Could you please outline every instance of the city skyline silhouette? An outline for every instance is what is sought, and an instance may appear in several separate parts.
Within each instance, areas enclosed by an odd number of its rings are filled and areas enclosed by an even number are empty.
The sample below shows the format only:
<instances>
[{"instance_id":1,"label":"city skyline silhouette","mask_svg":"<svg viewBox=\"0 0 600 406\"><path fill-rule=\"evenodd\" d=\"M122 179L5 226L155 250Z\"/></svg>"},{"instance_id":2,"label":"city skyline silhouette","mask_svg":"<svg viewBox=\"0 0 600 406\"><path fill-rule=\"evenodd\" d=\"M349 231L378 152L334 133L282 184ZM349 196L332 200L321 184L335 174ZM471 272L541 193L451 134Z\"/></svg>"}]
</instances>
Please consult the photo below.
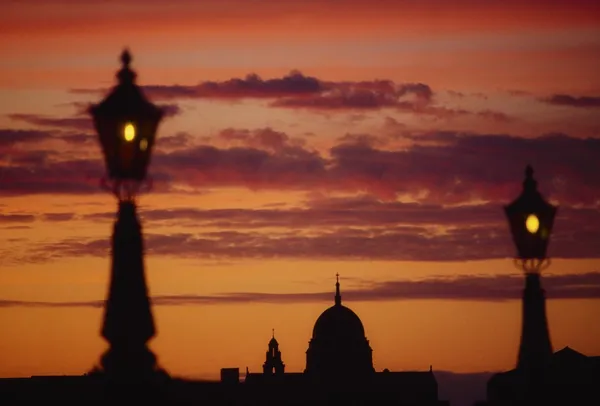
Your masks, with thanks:
<instances>
[{"instance_id":1,"label":"city skyline silhouette","mask_svg":"<svg viewBox=\"0 0 600 406\"><path fill-rule=\"evenodd\" d=\"M111 230L117 217L114 198L105 192L107 171L89 107L100 102L118 81L134 79L145 96L163 112L155 142L137 144L136 133L146 129L132 125L128 133L140 150L152 150L147 189L139 192L134 210L143 228L144 268L154 327L143 336L158 365L174 377L219 381L222 367L262 372L266 346L274 328L287 373L307 371L316 319L332 304L332 287L339 274L344 305L361 321L368 343L352 348L371 348L374 372L432 371L438 381L439 399L460 405L485 399L487 379L526 364L523 348L539 348L546 360L600 355L600 328L595 321L600 307L599 226L600 83L596 73L599 52L598 5L586 0L550 2L545 9L532 2L509 1L503 6L441 1L290 1L275 7L271 0L257 0L250 6L237 0L152 2L143 7L135 0L110 7L93 0L70 5L30 0L9 3L1 20L0 52L6 62L0 69L0 322L0 378L39 376L84 375L103 360L122 330L102 323L127 326L122 309L103 322L103 311L111 277ZM540 273L543 303L522 311L523 288L538 286L512 263L517 252L502 208L519 196L527 164L532 165L539 190L549 203L559 206L548 247L551 265ZM546 328L525 335L547 339L521 339L522 320L544 308ZM135 73L119 68L118 54L126 47L133 53L121 58ZM130 243L118 245L127 259Z\"/></svg>"}]
</instances>

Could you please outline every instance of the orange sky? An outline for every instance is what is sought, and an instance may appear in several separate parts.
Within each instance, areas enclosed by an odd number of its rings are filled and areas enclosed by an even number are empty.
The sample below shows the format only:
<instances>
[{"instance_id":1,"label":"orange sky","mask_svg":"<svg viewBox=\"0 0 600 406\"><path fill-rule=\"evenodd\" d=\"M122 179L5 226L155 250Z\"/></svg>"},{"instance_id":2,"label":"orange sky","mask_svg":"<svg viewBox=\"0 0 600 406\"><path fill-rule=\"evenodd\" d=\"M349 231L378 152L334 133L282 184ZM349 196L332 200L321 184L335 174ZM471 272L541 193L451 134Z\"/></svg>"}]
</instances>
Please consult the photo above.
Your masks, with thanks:
<instances>
[{"instance_id":1,"label":"orange sky","mask_svg":"<svg viewBox=\"0 0 600 406\"><path fill-rule=\"evenodd\" d=\"M561 207L549 252L555 259L545 278L551 334L555 350L567 345L590 355L600 355L600 328L595 321L600 308L598 182L600 143L600 40L598 4L591 1L516 2L440 1L252 1L124 1L110 8L102 1L7 1L0 22L0 268L0 376L83 373L96 363L105 345L99 334L102 312L96 305L106 294L109 264L107 250L116 203L96 186L102 171L89 117L79 114L87 103L98 102L113 83L122 47L130 46L139 82L153 101L173 111L161 125L151 173L156 179L154 192L139 199L146 235L148 276L159 335L152 343L162 365L173 375L217 378L221 366L260 369L271 329L275 329L288 370L301 372L314 321L333 301L335 272L341 273L343 301L362 318L378 370L434 369L461 372L500 370L514 367L520 330L520 279L509 258L514 253L501 208L519 193L525 164L533 163L542 192Z\"/></svg>"}]
</instances>

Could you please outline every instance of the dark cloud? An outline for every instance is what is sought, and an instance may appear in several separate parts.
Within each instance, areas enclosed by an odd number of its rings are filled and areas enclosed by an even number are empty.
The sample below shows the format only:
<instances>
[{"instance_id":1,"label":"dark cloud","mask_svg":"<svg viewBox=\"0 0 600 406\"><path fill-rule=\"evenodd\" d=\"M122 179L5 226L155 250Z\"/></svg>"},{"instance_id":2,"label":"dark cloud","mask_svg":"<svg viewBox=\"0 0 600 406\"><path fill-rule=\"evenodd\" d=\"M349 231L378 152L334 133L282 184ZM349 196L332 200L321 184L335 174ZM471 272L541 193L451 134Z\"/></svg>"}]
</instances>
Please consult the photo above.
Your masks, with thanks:
<instances>
[{"instance_id":1,"label":"dark cloud","mask_svg":"<svg viewBox=\"0 0 600 406\"><path fill-rule=\"evenodd\" d=\"M194 136L184 132L180 132L173 135L157 137L156 145L158 150L166 150L179 149L187 147L193 144Z\"/></svg>"},{"instance_id":2,"label":"dark cloud","mask_svg":"<svg viewBox=\"0 0 600 406\"><path fill-rule=\"evenodd\" d=\"M0 148L5 147L11 147L17 144L30 143L35 143L39 142L46 141L52 138L51 134L45 131L35 130L4 129L0 129Z\"/></svg>"},{"instance_id":3,"label":"dark cloud","mask_svg":"<svg viewBox=\"0 0 600 406\"><path fill-rule=\"evenodd\" d=\"M333 111L360 110L376 110L387 108L411 112L417 114L431 115L443 119L447 119L467 115L488 119L506 121L510 119L505 113L485 110L481 112L447 108L433 105L434 93L429 85L421 83L395 83L389 80L382 80L343 82L324 81L304 74L298 71L293 71L281 78L263 79L253 73L242 79L236 78L220 82L209 81L194 85L151 85L143 86L144 91L154 100L170 100L191 98L200 99L224 99L228 100L250 98L273 99L270 106L284 108L296 108ZM107 90L72 89L73 93L101 93Z\"/></svg>"},{"instance_id":4,"label":"dark cloud","mask_svg":"<svg viewBox=\"0 0 600 406\"><path fill-rule=\"evenodd\" d=\"M275 107L298 108L333 111L338 110L377 110L386 108L408 112L415 114L433 116L440 119L448 120L463 116L473 116L491 120L504 122L512 120L507 114L491 110L473 111L462 109L452 108L436 105L434 99L434 93L428 85L420 83L414 83L396 84L390 81L374 81L370 82L327 82L328 90L301 97L281 97L270 104Z\"/></svg>"},{"instance_id":5,"label":"dark cloud","mask_svg":"<svg viewBox=\"0 0 600 406\"><path fill-rule=\"evenodd\" d=\"M252 131L243 129L243 130L231 128L222 130L219 134L220 138L226 141L238 142L247 147L262 148L274 151L280 151L289 145L290 137L285 133L268 128Z\"/></svg>"},{"instance_id":6,"label":"dark cloud","mask_svg":"<svg viewBox=\"0 0 600 406\"><path fill-rule=\"evenodd\" d=\"M465 93L458 91L451 90L447 90L447 92L450 96L458 98L463 98L466 96Z\"/></svg>"},{"instance_id":7,"label":"dark cloud","mask_svg":"<svg viewBox=\"0 0 600 406\"><path fill-rule=\"evenodd\" d=\"M12 120L19 121L43 127L49 127L65 129L72 129L84 131L93 131L93 124L91 119L87 117L78 117L60 118L31 114L10 114L9 116Z\"/></svg>"},{"instance_id":8,"label":"dark cloud","mask_svg":"<svg viewBox=\"0 0 600 406\"><path fill-rule=\"evenodd\" d=\"M282 98L272 103L273 107L302 108L321 110L356 109L379 109L387 107L400 107L409 108L413 105L408 102L401 103L394 95L387 94L383 92L378 92L360 89L347 91L337 90L329 93L316 95L312 97L294 98Z\"/></svg>"},{"instance_id":9,"label":"dark cloud","mask_svg":"<svg viewBox=\"0 0 600 406\"><path fill-rule=\"evenodd\" d=\"M75 214L73 213L47 213L43 214L42 219L45 221L58 222L69 221L75 218Z\"/></svg>"},{"instance_id":10,"label":"dark cloud","mask_svg":"<svg viewBox=\"0 0 600 406\"><path fill-rule=\"evenodd\" d=\"M0 308L5 307L87 307L102 308L104 305L104 300L92 301L70 302L52 302L30 301L8 300L0 299Z\"/></svg>"},{"instance_id":11,"label":"dark cloud","mask_svg":"<svg viewBox=\"0 0 600 406\"><path fill-rule=\"evenodd\" d=\"M51 152L36 151L38 152L23 155L29 159L19 159L20 165L14 165L17 158L13 157L13 165L0 168L2 179L0 183L0 194L7 195L21 195L47 193L54 194L83 194L96 193L100 191L99 180L104 173L103 164L100 160L77 159L60 161L52 161L48 157Z\"/></svg>"},{"instance_id":12,"label":"dark cloud","mask_svg":"<svg viewBox=\"0 0 600 406\"><path fill-rule=\"evenodd\" d=\"M86 112L83 115L79 110L74 117L55 117L33 114L9 114L8 117L13 120L42 127L56 128L60 129L86 131L92 132L94 130L92 117ZM158 105L163 111L166 117L172 117L181 114L182 111L179 105L171 103L172 104L160 104ZM89 107L92 103L85 103L85 106ZM82 108L80 105L78 108Z\"/></svg>"},{"instance_id":13,"label":"dark cloud","mask_svg":"<svg viewBox=\"0 0 600 406\"><path fill-rule=\"evenodd\" d=\"M75 131L45 130L0 129L0 150L6 155L17 158L21 156L29 155L37 152L31 148L47 145L47 142L60 141L75 145L89 144L91 141L96 142L96 137L90 133ZM55 151L47 151L46 149L45 154L51 154Z\"/></svg>"},{"instance_id":14,"label":"dark cloud","mask_svg":"<svg viewBox=\"0 0 600 406\"><path fill-rule=\"evenodd\" d=\"M380 260L415 261L462 261L509 258L513 256L515 250L499 207L496 212L488 215L490 220L477 223L477 219L452 219L453 210L442 210L437 214L431 215L428 224L425 218L412 223L410 219L389 221L373 213L367 213L366 219L358 219L362 212L349 212L345 216L319 217L300 211L270 217L263 211L256 213L248 213L233 220L224 217L227 212L221 213L221 218L207 219L209 213L204 214L204 221L197 220L196 227L202 229L207 225L219 227L221 231L199 233L185 232L174 234L145 234L147 252L151 255L166 256L180 258L263 259ZM597 216L593 223L578 227L586 219L580 219L572 225L559 222L548 253L554 258L599 258L597 247L600 235ZM106 257L109 253L109 239L70 238L62 241L32 245L22 261L41 262L67 257L89 256ZM150 216L160 219L174 219L171 211L151 212ZM108 223L115 214L103 213L87 218ZM202 216L192 216L187 225L194 225L194 218ZM260 231L261 226L270 227L268 232ZM313 218L317 218L314 224L309 223ZM277 231L272 229L279 226L283 228Z\"/></svg>"},{"instance_id":15,"label":"dark cloud","mask_svg":"<svg viewBox=\"0 0 600 406\"><path fill-rule=\"evenodd\" d=\"M407 194L423 203L438 204L456 204L477 200L506 203L519 193L525 165L532 163L542 192L549 198L558 200L562 205L581 204L591 205L597 203L600 189L600 178L596 175L600 170L600 139L570 137L564 134L550 134L535 138L525 138L502 134L483 134L450 132L404 133L400 135L412 144L400 149L392 150L385 148L383 137L366 134L346 136L330 149L328 154L323 154L304 145L305 140L294 139L282 132L266 128L256 130L224 129L214 141L230 143L228 148L195 144L191 136L180 134L159 138L150 171L158 191L169 191L179 185L196 190L217 187L243 187L255 190L264 189L285 190L338 191L371 194L383 199L395 199L398 195ZM0 191L14 193L86 193L97 189L97 181L105 171L98 148L93 161L47 149L33 150L30 141L20 146L14 142L36 138L58 139L72 143L92 142L93 137L80 134L14 132L9 130L11 164L0 167L0 173L4 180L0 185ZM82 148L78 154L88 153L89 149Z\"/></svg>"},{"instance_id":16,"label":"dark cloud","mask_svg":"<svg viewBox=\"0 0 600 406\"><path fill-rule=\"evenodd\" d=\"M390 141L384 137L380 137L370 134L351 134L349 133L337 139L338 143L343 144L362 145L368 147L381 147L387 145Z\"/></svg>"},{"instance_id":17,"label":"dark cloud","mask_svg":"<svg viewBox=\"0 0 600 406\"><path fill-rule=\"evenodd\" d=\"M291 146L274 152L248 147L235 147L223 149L204 145L182 150L178 150L156 155L153 161L155 165L155 170L169 174L174 179L179 179L191 186L201 187L222 186L243 186L252 189L262 188L305 189L309 188L321 177L326 177L325 159L316 152L307 150L301 147Z\"/></svg>"},{"instance_id":18,"label":"dark cloud","mask_svg":"<svg viewBox=\"0 0 600 406\"><path fill-rule=\"evenodd\" d=\"M281 78L263 79L255 74L248 74L245 79L235 78L220 82L212 81L206 81L199 84L190 86L180 85L152 85L142 86L143 90L154 100L167 100L191 98L222 98L226 99L249 98L274 98L295 95L311 94L326 90L322 82L313 77L307 76L297 71L293 71ZM84 93L87 91L79 88L76 93Z\"/></svg>"},{"instance_id":19,"label":"dark cloud","mask_svg":"<svg viewBox=\"0 0 600 406\"><path fill-rule=\"evenodd\" d=\"M600 97L592 97L584 96L580 97L563 94L556 94L541 100L549 104L574 107L579 108L600 108Z\"/></svg>"},{"instance_id":20,"label":"dark cloud","mask_svg":"<svg viewBox=\"0 0 600 406\"><path fill-rule=\"evenodd\" d=\"M96 134L65 130L70 124L59 119L48 119L47 127L66 127L62 129L31 130L0 129L0 179L0 195L59 194L83 194L103 192L100 187L100 180L106 171ZM192 145L192 137L186 134L176 134L172 136L161 137L157 145L157 153ZM169 190L168 182L171 176L157 171L153 176L155 190L162 192ZM28 116L26 120L36 121L40 117Z\"/></svg>"},{"instance_id":21,"label":"dark cloud","mask_svg":"<svg viewBox=\"0 0 600 406\"><path fill-rule=\"evenodd\" d=\"M501 204L489 204L447 207L440 205L381 201L369 196L357 198L322 199L309 201L303 208L220 209L203 210L197 208L147 209L140 212L141 219L154 231L160 226L183 227L188 231L173 235L147 234L147 251L156 255L190 258L218 257L235 259L246 258L305 258L371 260L462 261L511 257L514 252ZM564 258L598 258L597 246L600 239L600 214L596 209L560 207L550 247L550 256ZM89 255L102 257L108 254L108 240L79 238L30 247L28 259L32 261L46 261L54 258ZM59 213L41 216L41 220L56 221L71 219L108 224L115 219L114 211L85 214L73 218L67 214ZM11 218L12 222L31 221L35 216L22 213L22 217ZM196 230L220 229L220 232L196 234Z\"/></svg>"},{"instance_id":22,"label":"dark cloud","mask_svg":"<svg viewBox=\"0 0 600 406\"><path fill-rule=\"evenodd\" d=\"M463 275L445 278L439 277L415 281L406 280L398 281L374 282L355 289L342 288L342 297L345 302L414 300L421 299L489 301L495 302L520 299L524 283L522 276L484 276ZM266 293L254 292L226 293L211 295L161 295L152 297L152 304L157 305L201 305L243 303L279 303L328 302L332 300L332 291L328 290L323 292L299 293ZM593 272L584 274L564 275L545 275L543 282L548 299L600 299L600 272ZM0 300L0 307L24 306L37 307L103 307L104 301L100 300L72 302L52 302Z\"/></svg>"},{"instance_id":23,"label":"dark cloud","mask_svg":"<svg viewBox=\"0 0 600 406\"><path fill-rule=\"evenodd\" d=\"M36 219L34 215L26 214L6 214L0 213L0 223L27 222L32 222Z\"/></svg>"},{"instance_id":24,"label":"dark cloud","mask_svg":"<svg viewBox=\"0 0 600 406\"><path fill-rule=\"evenodd\" d=\"M158 106L163 112L165 117L173 117L178 115L182 113L182 110L180 106L172 103L173 104L159 104Z\"/></svg>"},{"instance_id":25,"label":"dark cloud","mask_svg":"<svg viewBox=\"0 0 600 406\"><path fill-rule=\"evenodd\" d=\"M279 107L285 107L325 109L378 109L388 107L416 110L430 103L434 93L428 85L419 83L396 84L390 81L373 81L371 82L328 82L325 91L304 97L294 97L280 98L271 105Z\"/></svg>"},{"instance_id":26,"label":"dark cloud","mask_svg":"<svg viewBox=\"0 0 600 406\"><path fill-rule=\"evenodd\" d=\"M56 139L60 140L72 145L81 146L88 146L92 144L98 144L97 136L91 133L60 133L54 136Z\"/></svg>"},{"instance_id":27,"label":"dark cloud","mask_svg":"<svg viewBox=\"0 0 600 406\"><path fill-rule=\"evenodd\" d=\"M416 144L403 150L393 151L378 149L364 145L337 145L331 149L331 164L328 168L328 177L336 180L330 187L352 184L355 189L368 191L383 197L392 197L399 193L415 194L415 191L422 191L422 201L443 203L458 203L476 199L505 202L515 197L519 190L525 164L530 163L535 168L541 191L548 196L557 199L563 204L576 203L596 204L600 187L600 180L594 175L600 171L600 162L595 158L600 152L600 139L579 139L560 134L553 134L531 139L499 134L477 134L446 132L435 132L425 134L406 136Z\"/></svg>"},{"instance_id":28,"label":"dark cloud","mask_svg":"<svg viewBox=\"0 0 600 406\"><path fill-rule=\"evenodd\" d=\"M509 122L514 120L515 119L511 117L504 113L487 109L475 113L477 116L494 121L501 122Z\"/></svg>"},{"instance_id":29,"label":"dark cloud","mask_svg":"<svg viewBox=\"0 0 600 406\"><path fill-rule=\"evenodd\" d=\"M284 132L276 131L269 127L265 128L252 130L244 129L228 128L221 131L218 135L218 141L223 141L229 146L234 145L264 150L285 154L290 153L297 154L307 142L304 138L293 138L289 136Z\"/></svg>"},{"instance_id":30,"label":"dark cloud","mask_svg":"<svg viewBox=\"0 0 600 406\"><path fill-rule=\"evenodd\" d=\"M140 214L144 221L155 222L166 222L170 225L183 225L237 229L283 228L355 227L430 226L453 226L457 227L480 226L504 226L504 216L501 205L489 204L470 206L446 207L438 205L381 201L369 196L355 198L323 199L310 201L307 208L217 209L204 210L195 208L155 209L143 210ZM575 227L579 228L585 223L600 226L600 215L595 215L593 210L581 209L570 209L565 211L561 210L559 217L564 216L567 221ZM84 214L83 220L114 218L114 212Z\"/></svg>"}]
</instances>

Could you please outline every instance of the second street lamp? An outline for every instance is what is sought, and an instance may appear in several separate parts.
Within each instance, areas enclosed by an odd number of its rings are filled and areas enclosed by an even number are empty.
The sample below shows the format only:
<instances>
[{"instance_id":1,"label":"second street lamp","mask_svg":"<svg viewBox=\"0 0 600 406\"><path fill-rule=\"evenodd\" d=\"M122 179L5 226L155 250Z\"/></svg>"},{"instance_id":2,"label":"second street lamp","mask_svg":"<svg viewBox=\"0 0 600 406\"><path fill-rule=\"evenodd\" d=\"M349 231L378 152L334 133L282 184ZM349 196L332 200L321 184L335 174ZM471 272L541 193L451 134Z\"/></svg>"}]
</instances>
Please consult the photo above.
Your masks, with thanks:
<instances>
[{"instance_id":1,"label":"second street lamp","mask_svg":"<svg viewBox=\"0 0 600 406\"><path fill-rule=\"evenodd\" d=\"M525 287L522 298L522 328L517 366L517 370L523 374L525 387L523 394L525 402L532 402L536 404L540 399L541 393L540 388L545 368L552 355L552 347L547 323L545 300L545 292L542 288L540 272L550 264L547 250L554 223L557 207L547 202L541 195L537 189L537 183L533 177L533 170L531 166L527 166L521 195L509 205L504 208L508 220L509 226L517 251L515 263L525 274Z\"/></svg>"},{"instance_id":2,"label":"second street lamp","mask_svg":"<svg viewBox=\"0 0 600 406\"><path fill-rule=\"evenodd\" d=\"M118 83L101 103L92 106L90 110L102 149L107 170L107 177L103 179L103 184L118 200L119 209L112 240L112 262L109 292L105 307L102 335L109 343L109 348L102 358L102 371L111 382L128 383L153 381L155 377L161 376L155 356L146 344L156 333L145 276L142 229L137 216L136 197L142 186L147 185L147 172L158 126L163 114L161 110L147 100L135 82L136 75L130 68L131 57L128 51L124 51L121 58L124 67L117 73Z\"/></svg>"},{"instance_id":3,"label":"second street lamp","mask_svg":"<svg viewBox=\"0 0 600 406\"><path fill-rule=\"evenodd\" d=\"M519 197L509 205L504 208L509 224L513 240L517 249L517 255L515 259L518 266L527 273L537 273L549 265L549 259L546 254L553 226L557 208L545 201L537 189L537 183L533 178L533 170L531 166L527 166L525 180L523 184L523 191Z\"/></svg>"}]
</instances>

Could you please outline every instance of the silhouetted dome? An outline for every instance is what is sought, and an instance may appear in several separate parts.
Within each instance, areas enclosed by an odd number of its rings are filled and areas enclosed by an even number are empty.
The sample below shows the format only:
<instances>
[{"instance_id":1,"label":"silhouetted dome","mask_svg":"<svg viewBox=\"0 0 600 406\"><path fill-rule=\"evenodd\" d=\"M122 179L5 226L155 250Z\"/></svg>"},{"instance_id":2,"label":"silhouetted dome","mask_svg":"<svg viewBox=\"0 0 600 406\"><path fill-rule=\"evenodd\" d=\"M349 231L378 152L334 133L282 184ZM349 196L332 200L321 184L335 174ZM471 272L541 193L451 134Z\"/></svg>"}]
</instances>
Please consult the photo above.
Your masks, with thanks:
<instances>
[{"instance_id":1,"label":"silhouetted dome","mask_svg":"<svg viewBox=\"0 0 600 406\"><path fill-rule=\"evenodd\" d=\"M313 339L321 339L325 340L334 339L341 339L345 340L354 339L364 340L365 332L363 325L359 317L350 309L340 304L336 304L327 309L320 315L315 324L313 331Z\"/></svg>"},{"instance_id":2,"label":"silhouetted dome","mask_svg":"<svg viewBox=\"0 0 600 406\"><path fill-rule=\"evenodd\" d=\"M342 305L339 278L336 283L336 292L334 305L327 309L318 317L313 330L313 336L309 343L305 373L321 378L330 379L360 379L366 375L374 373L372 362L372 350L366 337L363 325L359 317L350 309Z\"/></svg>"}]
</instances>

